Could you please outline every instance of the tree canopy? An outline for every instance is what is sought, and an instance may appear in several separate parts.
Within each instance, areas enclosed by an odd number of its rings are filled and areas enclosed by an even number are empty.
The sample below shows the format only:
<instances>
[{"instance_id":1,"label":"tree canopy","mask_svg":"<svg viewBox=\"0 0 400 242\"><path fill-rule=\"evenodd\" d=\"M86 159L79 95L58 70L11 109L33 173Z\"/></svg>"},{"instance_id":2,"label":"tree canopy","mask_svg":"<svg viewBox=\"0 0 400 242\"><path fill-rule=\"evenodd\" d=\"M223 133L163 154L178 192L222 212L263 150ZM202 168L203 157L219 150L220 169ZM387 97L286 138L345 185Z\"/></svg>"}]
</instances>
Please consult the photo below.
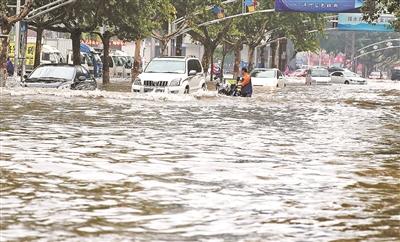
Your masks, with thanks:
<instances>
[{"instance_id":1,"label":"tree canopy","mask_svg":"<svg viewBox=\"0 0 400 242\"><path fill-rule=\"evenodd\" d=\"M372 22L377 19L380 15L385 14L392 14L395 16L396 20L392 22L392 25L396 31L400 31L400 4L399 0L366 0L364 1L364 5L362 8L363 14L364 12L364 19L370 22Z\"/></svg>"}]
</instances>

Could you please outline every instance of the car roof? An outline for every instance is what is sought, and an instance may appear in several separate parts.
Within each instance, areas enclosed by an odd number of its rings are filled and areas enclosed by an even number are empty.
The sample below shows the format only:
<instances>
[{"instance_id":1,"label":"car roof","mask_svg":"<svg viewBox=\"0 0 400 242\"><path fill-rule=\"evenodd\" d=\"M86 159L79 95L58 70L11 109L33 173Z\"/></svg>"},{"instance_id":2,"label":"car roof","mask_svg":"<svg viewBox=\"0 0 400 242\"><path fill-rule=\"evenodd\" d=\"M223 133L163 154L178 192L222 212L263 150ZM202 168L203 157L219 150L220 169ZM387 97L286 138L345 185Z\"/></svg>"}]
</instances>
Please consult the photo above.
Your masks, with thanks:
<instances>
[{"instance_id":1,"label":"car roof","mask_svg":"<svg viewBox=\"0 0 400 242\"><path fill-rule=\"evenodd\" d=\"M82 65L77 65L62 63L49 63L47 64L42 64L39 66L58 66L71 67L80 66Z\"/></svg>"},{"instance_id":2,"label":"car roof","mask_svg":"<svg viewBox=\"0 0 400 242\"><path fill-rule=\"evenodd\" d=\"M198 58L193 56L166 56L162 57L157 57L152 60L183 60L194 59L198 60Z\"/></svg>"},{"instance_id":3,"label":"car roof","mask_svg":"<svg viewBox=\"0 0 400 242\"><path fill-rule=\"evenodd\" d=\"M253 71L267 71L276 70L280 70L276 68L254 68Z\"/></svg>"}]
</instances>

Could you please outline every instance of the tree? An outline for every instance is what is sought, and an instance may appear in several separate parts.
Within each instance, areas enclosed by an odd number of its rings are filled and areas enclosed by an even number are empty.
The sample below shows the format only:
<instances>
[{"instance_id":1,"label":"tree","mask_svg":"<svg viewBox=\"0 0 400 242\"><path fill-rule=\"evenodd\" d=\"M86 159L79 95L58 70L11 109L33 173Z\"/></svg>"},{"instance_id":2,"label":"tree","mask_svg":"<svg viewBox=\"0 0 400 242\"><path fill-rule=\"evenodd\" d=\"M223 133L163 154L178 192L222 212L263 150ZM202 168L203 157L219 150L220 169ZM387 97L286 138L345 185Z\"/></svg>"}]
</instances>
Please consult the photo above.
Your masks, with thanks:
<instances>
[{"instance_id":1,"label":"tree","mask_svg":"<svg viewBox=\"0 0 400 242\"><path fill-rule=\"evenodd\" d=\"M28 15L32 8L33 0L26 0L25 4L21 8L21 10L19 14L14 13L12 9L7 5L7 1L0 1L0 23L1 35L4 35L0 38L2 39L0 57L0 81L6 78L5 69L4 65L5 65L7 59L8 39L7 37L11 31L11 30L15 23L23 19ZM3 78L1 78L1 75L3 75Z\"/></svg>"},{"instance_id":2,"label":"tree","mask_svg":"<svg viewBox=\"0 0 400 242\"><path fill-rule=\"evenodd\" d=\"M145 0L140 1L132 0L128 0L124 2L118 1L117 9L119 9L119 16L115 16L114 11L109 11L110 15L108 18L114 20L108 23L115 27L114 28L117 34L118 38L129 41L134 41L136 42L134 67L133 65L132 78L133 80L139 73L141 63L140 52L140 45L143 39L150 36L156 29L160 29L163 22L170 20L174 16L175 10L171 3L169 1L161 0Z\"/></svg>"},{"instance_id":3,"label":"tree","mask_svg":"<svg viewBox=\"0 0 400 242\"><path fill-rule=\"evenodd\" d=\"M385 14L393 14L396 18L396 20L392 22L392 25L396 31L400 31L400 4L399 0L365 0L363 5L362 10L364 14L364 19L370 22L372 22L376 20L380 15Z\"/></svg>"},{"instance_id":4,"label":"tree","mask_svg":"<svg viewBox=\"0 0 400 242\"><path fill-rule=\"evenodd\" d=\"M47 28L51 28L51 26L57 25L62 23L62 20L65 14L64 9L63 8L59 8L43 15L37 17L29 21L28 20L29 28L36 32L36 41L34 67L40 66L40 59L42 47L42 37L43 33ZM52 0L35 0L33 4L33 8L35 9L53 2Z\"/></svg>"},{"instance_id":5,"label":"tree","mask_svg":"<svg viewBox=\"0 0 400 242\"><path fill-rule=\"evenodd\" d=\"M188 33L194 41L201 43L204 47L204 52L202 59L202 64L205 70L209 69L210 64L213 65L213 55L216 48L223 42L224 37L231 27L232 20L226 20L216 24L205 25L205 23L215 19L215 14L211 11L210 6L216 5L220 4L220 1L210 1L206 3L200 0L192 0L191 4L196 7L193 12L196 13L191 15L189 21L189 25L191 29ZM225 10L226 14L230 9L226 5ZM212 79L212 73L211 71L211 81Z\"/></svg>"}]
</instances>

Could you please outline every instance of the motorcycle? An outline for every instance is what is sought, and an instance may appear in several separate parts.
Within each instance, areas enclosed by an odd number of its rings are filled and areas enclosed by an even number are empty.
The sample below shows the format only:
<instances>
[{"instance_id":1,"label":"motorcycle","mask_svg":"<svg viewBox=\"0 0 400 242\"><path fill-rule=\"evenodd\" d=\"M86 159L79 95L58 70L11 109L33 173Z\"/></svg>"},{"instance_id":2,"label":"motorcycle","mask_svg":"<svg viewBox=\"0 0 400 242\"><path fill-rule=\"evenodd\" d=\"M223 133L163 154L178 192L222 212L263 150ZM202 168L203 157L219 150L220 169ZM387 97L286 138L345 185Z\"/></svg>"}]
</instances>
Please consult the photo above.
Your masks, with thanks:
<instances>
[{"instance_id":1,"label":"motorcycle","mask_svg":"<svg viewBox=\"0 0 400 242\"><path fill-rule=\"evenodd\" d=\"M222 83L218 82L217 84L217 88L218 94L221 94L229 96L241 96L241 88L242 86L238 83L240 82L240 78L238 77L235 83L230 82L225 79L224 80Z\"/></svg>"}]
</instances>

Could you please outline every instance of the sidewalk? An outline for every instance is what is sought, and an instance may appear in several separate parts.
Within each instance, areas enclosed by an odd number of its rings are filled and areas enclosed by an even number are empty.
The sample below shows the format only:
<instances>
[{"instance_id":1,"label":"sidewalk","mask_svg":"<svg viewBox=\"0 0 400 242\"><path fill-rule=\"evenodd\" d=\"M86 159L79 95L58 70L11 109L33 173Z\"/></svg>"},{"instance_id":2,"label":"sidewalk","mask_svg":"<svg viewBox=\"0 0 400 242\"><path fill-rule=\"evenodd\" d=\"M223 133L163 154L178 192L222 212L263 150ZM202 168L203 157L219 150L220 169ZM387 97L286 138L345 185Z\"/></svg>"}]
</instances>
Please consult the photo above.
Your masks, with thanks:
<instances>
[{"instance_id":1,"label":"sidewalk","mask_svg":"<svg viewBox=\"0 0 400 242\"><path fill-rule=\"evenodd\" d=\"M96 80L99 89L102 90L117 92L130 92L132 83L130 78L110 78L110 83L106 85L103 86L102 79L103 78L97 78Z\"/></svg>"}]
</instances>

